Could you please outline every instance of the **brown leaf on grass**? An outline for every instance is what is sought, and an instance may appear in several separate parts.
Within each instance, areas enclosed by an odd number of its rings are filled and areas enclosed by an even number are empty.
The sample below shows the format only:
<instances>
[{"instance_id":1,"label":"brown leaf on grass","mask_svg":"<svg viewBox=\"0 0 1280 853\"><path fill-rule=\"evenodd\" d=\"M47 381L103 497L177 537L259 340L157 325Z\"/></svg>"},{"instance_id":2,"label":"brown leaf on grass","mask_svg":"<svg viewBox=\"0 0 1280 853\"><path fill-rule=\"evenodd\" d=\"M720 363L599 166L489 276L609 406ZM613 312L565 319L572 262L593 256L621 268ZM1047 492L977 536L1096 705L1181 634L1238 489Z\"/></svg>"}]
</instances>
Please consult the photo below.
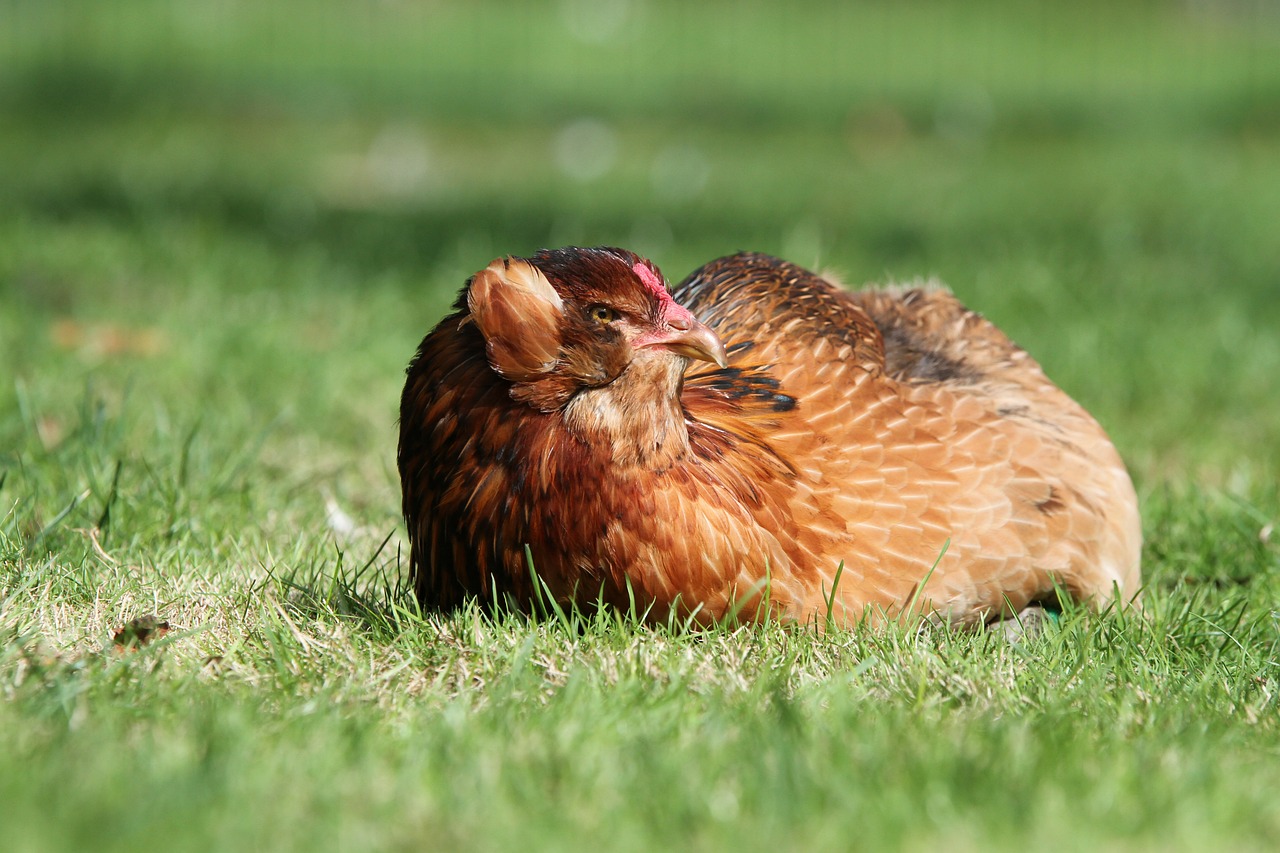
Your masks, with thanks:
<instances>
[{"instance_id":1,"label":"brown leaf on grass","mask_svg":"<svg viewBox=\"0 0 1280 853\"><path fill-rule=\"evenodd\" d=\"M68 318L63 318L55 321L50 327L50 337L55 345L65 350L77 350L86 355L96 357L127 355L153 356L164 352L169 344L162 330L150 327L140 328L131 328L109 323L84 323Z\"/></svg>"},{"instance_id":2,"label":"brown leaf on grass","mask_svg":"<svg viewBox=\"0 0 1280 853\"><path fill-rule=\"evenodd\" d=\"M37 434L45 450L52 450L60 444L65 435L65 428L63 422L56 418L49 416L42 416L37 420L36 425Z\"/></svg>"},{"instance_id":3,"label":"brown leaf on grass","mask_svg":"<svg viewBox=\"0 0 1280 853\"><path fill-rule=\"evenodd\" d=\"M113 632L112 639L114 645L118 651L128 651L136 649L167 634L171 628L168 621L162 620L156 614L149 614L132 620Z\"/></svg>"}]
</instances>

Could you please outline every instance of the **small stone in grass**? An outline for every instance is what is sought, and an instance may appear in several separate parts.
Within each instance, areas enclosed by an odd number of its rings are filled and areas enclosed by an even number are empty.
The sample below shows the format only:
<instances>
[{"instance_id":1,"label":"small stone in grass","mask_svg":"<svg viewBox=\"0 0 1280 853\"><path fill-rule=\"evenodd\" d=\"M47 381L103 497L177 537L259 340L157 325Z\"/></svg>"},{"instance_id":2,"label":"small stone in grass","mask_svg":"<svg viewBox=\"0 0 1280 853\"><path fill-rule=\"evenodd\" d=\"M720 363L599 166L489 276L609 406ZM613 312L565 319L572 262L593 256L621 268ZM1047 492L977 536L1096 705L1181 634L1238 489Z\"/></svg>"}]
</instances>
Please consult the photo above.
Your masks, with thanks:
<instances>
[{"instance_id":1,"label":"small stone in grass","mask_svg":"<svg viewBox=\"0 0 1280 853\"><path fill-rule=\"evenodd\" d=\"M1045 634L1049 627L1058 625L1060 620L1058 613L1037 605L1031 605L1018 612L1014 617L991 623L987 628L1003 636L1010 643L1034 640Z\"/></svg>"}]
</instances>

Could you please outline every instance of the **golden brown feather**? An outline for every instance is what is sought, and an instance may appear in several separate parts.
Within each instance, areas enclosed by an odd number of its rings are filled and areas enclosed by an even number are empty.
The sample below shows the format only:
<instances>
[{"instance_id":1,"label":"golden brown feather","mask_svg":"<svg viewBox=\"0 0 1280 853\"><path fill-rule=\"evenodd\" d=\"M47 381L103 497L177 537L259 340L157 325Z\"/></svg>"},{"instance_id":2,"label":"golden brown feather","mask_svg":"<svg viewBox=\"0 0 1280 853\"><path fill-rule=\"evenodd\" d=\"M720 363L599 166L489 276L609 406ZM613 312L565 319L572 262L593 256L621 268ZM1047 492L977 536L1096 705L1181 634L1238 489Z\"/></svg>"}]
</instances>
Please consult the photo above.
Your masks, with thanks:
<instances>
[{"instance_id":1,"label":"golden brown feather","mask_svg":"<svg viewBox=\"0 0 1280 853\"><path fill-rule=\"evenodd\" d=\"M410 366L402 403L399 462L417 594L426 607L454 607L470 596L531 606L533 593L525 546L542 580L561 601L637 602L657 620L674 611L712 622L739 607L748 618L769 612L798 621L840 621L897 617L913 600L922 611L962 624L980 623L1054 596L1056 585L1083 602L1100 603L1138 593L1140 536L1135 496L1123 464L1097 422L1053 384L1023 350L941 288L847 292L821 277L766 255L741 254L707 264L669 294L652 264L618 249L563 249L524 259L499 259L472 279L451 315L425 338ZM690 357L707 363L687 372Z\"/></svg>"}]
</instances>

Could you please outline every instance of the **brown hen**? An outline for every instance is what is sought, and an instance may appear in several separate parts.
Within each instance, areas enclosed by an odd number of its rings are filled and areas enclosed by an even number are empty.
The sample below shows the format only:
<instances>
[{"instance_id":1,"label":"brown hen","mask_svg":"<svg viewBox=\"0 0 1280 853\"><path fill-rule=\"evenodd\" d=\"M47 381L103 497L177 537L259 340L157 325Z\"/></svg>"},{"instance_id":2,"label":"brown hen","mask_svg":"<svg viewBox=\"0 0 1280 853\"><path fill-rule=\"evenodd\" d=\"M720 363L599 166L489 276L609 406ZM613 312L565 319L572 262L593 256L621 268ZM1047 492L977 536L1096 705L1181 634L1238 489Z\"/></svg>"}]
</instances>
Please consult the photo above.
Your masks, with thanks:
<instances>
[{"instance_id":1,"label":"brown hen","mask_svg":"<svg viewBox=\"0 0 1280 853\"><path fill-rule=\"evenodd\" d=\"M659 621L676 612L709 623L731 615L838 623L899 617L908 607L959 624L978 624L1054 598L1056 588L1089 604L1131 599L1138 592L1140 533L1135 494L1123 464L1099 425L995 327L938 287L849 292L794 265L760 254L740 254L711 262L669 293L656 266L624 250L570 248L496 260L469 281L451 314L426 336L410 366L402 400L399 465L417 596L428 608L451 608L472 597L530 608L535 596L530 562L548 591L561 602L635 604Z\"/></svg>"}]
</instances>

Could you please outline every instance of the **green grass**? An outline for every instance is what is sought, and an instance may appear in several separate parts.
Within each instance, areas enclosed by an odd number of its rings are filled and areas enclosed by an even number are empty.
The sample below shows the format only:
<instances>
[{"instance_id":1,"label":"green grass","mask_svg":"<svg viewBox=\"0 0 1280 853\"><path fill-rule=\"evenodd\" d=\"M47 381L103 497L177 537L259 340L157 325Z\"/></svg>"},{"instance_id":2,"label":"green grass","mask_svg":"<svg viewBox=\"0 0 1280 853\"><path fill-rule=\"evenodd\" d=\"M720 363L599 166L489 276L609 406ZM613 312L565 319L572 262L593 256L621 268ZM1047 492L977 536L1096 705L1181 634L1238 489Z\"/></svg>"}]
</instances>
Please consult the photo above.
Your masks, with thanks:
<instances>
[{"instance_id":1,"label":"green grass","mask_svg":"<svg viewBox=\"0 0 1280 853\"><path fill-rule=\"evenodd\" d=\"M93 5L72 1L0 6L0 848L16 850L251 849L980 849L1274 849L1279 842L1280 531L1280 21L1262 4L808 4L801 14L762 4L634 2L603 44L563 12L583 4L188 4L143 0ZM405 594L394 427L404 363L467 276L497 254L573 242L622 244L650 254L674 280L714 256L747 247L838 270L850 282L936 275L1007 330L1106 425L1132 469L1144 505L1147 616L1069 612L1047 637L1011 646L991 636L897 630L814 633L771 626L692 633L607 617L421 617ZM606 126L601 174L574 179L559 152L583 117ZM169 620L170 634L131 653L114 650L112 631L148 612Z\"/></svg>"}]
</instances>

